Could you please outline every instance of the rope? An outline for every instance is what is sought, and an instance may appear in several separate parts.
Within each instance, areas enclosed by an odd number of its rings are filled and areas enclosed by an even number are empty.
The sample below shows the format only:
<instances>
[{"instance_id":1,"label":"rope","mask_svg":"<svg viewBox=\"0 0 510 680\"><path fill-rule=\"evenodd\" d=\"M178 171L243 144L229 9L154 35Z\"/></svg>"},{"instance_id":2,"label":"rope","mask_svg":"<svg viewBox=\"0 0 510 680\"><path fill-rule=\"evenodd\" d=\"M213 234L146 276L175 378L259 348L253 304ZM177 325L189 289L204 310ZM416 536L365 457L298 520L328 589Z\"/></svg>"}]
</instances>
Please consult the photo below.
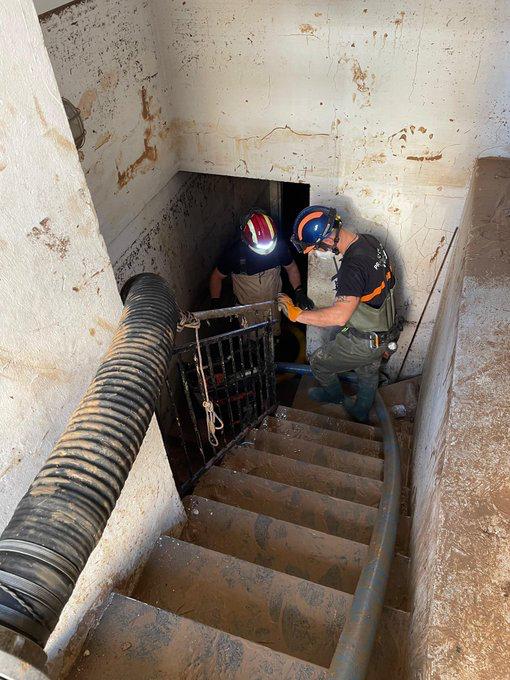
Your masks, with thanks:
<instances>
[{"instance_id":1,"label":"rope","mask_svg":"<svg viewBox=\"0 0 510 680\"><path fill-rule=\"evenodd\" d=\"M181 317L177 326L177 331L180 332L185 328L189 328L194 329L196 342L196 354L195 361L197 369L197 374L202 387L202 392L205 398L202 404L205 412L208 437L208 441L213 448L218 448L219 442L215 432L224 430L224 424L222 420L215 411L213 402L209 399L209 395L200 346L199 334L200 322L192 312L181 312Z\"/></svg>"}]
</instances>

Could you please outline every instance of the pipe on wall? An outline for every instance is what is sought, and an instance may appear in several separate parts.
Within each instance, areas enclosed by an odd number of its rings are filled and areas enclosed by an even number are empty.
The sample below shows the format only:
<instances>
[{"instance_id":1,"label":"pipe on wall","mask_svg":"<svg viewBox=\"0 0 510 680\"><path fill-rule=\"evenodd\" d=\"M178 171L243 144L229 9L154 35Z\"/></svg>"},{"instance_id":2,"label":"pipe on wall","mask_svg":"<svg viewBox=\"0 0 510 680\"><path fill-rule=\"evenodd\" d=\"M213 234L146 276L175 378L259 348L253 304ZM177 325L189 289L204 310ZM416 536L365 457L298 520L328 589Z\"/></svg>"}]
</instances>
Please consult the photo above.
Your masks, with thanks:
<instances>
[{"instance_id":1,"label":"pipe on wall","mask_svg":"<svg viewBox=\"0 0 510 680\"><path fill-rule=\"evenodd\" d=\"M138 453L155 409L155 404L170 361L179 312L173 295L164 279L152 274L140 274L124 288L125 305L117 330L92 382L46 462L15 510L12 518L0 538L0 626L15 632L43 647L54 628L83 568L102 534Z\"/></svg>"}]
</instances>

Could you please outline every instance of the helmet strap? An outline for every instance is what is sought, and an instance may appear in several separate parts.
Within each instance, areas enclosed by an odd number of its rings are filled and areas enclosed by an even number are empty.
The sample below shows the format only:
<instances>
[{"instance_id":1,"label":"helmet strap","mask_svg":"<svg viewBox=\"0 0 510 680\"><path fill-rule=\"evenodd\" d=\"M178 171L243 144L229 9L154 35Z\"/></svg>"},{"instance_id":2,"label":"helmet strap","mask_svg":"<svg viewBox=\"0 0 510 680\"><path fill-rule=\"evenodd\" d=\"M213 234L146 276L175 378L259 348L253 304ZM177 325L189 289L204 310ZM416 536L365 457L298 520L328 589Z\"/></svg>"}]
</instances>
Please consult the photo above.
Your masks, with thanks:
<instances>
[{"instance_id":1,"label":"helmet strap","mask_svg":"<svg viewBox=\"0 0 510 680\"><path fill-rule=\"evenodd\" d=\"M331 246L325 245L323 241L317 244L317 248L323 250L327 251L331 251L335 256L339 255L340 253L338 246L339 240L340 238L341 222L338 226L334 227L335 235L333 239L333 245Z\"/></svg>"},{"instance_id":2,"label":"helmet strap","mask_svg":"<svg viewBox=\"0 0 510 680\"><path fill-rule=\"evenodd\" d=\"M333 240L333 245L331 249L332 253L336 256L340 254L340 252L338 248L338 244L340 236L340 231L341 227L339 226L335 228L335 236Z\"/></svg>"}]
</instances>

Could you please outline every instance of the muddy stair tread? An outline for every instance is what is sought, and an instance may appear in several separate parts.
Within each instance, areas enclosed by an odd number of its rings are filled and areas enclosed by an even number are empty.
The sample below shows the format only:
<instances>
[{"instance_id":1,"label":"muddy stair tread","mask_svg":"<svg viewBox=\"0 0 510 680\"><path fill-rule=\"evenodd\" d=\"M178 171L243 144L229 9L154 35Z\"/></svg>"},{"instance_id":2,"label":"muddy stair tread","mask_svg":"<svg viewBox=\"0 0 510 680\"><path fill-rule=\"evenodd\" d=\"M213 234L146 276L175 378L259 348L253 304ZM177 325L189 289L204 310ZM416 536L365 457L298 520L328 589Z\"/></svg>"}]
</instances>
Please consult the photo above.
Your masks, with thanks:
<instances>
[{"instance_id":1,"label":"muddy stair tread","mask_svg":"<svg viewBox=\"0 0 510 680\"><path fill-rule=\"evenodd\" d=\"M376 508L333 497L229 469L224 467L214 466L204 474L195 488L194 495L203 497L306 527L332 535L367 544L369 543L377 514ZM410 525L410 517L401 515L397 537L396 551L408 556Z\"/></svg>"},{"instance_id":2,"label":"muddy stair tread","mask_svg":"<svg viewBox=\"0 0 510 680\"><path fill-rule=\"evenodd\" d=\"M377 458L381 457L383 453L383 446L382 442L353 435L342 432L337 432L327 429L293 421L279 419L273 416L268 416L263 421L259 427L259 429L277 432L292 438L300 438L304 440L320 443L337 448L356 452L364 455L373 456Z\"/></svg>"},{"instance_id":3,"label":"muddy stair tread","mask_svg":"<svg viewBox=\"0 0 510 680\"><path fill-rule=\"evenodd\" d=\"M233 470L287 484L304 489L370 506L377 507L381 498L382 481L377 480L331 469L249 447L235 447L229 451L220 466Z\"/></svg>"},{"instance_id":4,"label":"muddy stair tread","mask_svg":"<svg viewBox=\"0 0 510 680\"><path fill-rule=\"evenodd\" d=\"M261 450L332 469L356 475L382 480L384 463L383 459L365 455L325 445L318 442L312 442L297 438L292 438L280 433L257 429L250 432L246 439L256 448Z\"/></svg>"},{"instance_id":5,"label":"muddy stair tread","mask_svg":"<svg viewBox=\"0 0 510 680\"><path fill-rule=\"evenodd\" d=\"M173 680L179 678L190 680L246 680L251 677L264 680L305 678L309 680L328 680L325 669L274 651L268 648L192 620L125 596L113 593L97 626L90 633L88 639L67 680Z\"/></svg>"},{"instance_id":6,"label":"muddy stair tread","mask_svg":"<svg viewBox=\"0 0 510 680\"><path fill-rule=\"evenodd\" d=\"M133 594L135 598L163 609L170 611L306 661L325 667L329 665L352 599L350 595L206 548L174 538L163 536L157 541Z\"/></svg>"},{"instance_id":7,"label":"muddy stair tread","mask_svg":"<svg viewBox=\"0 0 510 680\"><path fill-rule=\"evenodd\" d=\"M188 520L180 536L183 540L266 567L305 579L334 589L353 594L363 565L366 559L368 549L366 545L232 506L196 496L188 496L184 502ZM385 605L408 611L408 577L409 559L397 553L393 560L385 601Z\"/></svg>"},{"instance_id":8,"label":"muddy stair tread","mask_svg":"<svg viewBox=\"0 0 510 680\"><path fill-rule=\"evenodd\" d=\"M382 432L380 427L368 424L359 423L351 420L347 420L334 416L327 415L284 406L279 406L274 414L277 419L293 421L321 428L374 440L381 441L383 440Z\"/></svg>"}]
</instances>

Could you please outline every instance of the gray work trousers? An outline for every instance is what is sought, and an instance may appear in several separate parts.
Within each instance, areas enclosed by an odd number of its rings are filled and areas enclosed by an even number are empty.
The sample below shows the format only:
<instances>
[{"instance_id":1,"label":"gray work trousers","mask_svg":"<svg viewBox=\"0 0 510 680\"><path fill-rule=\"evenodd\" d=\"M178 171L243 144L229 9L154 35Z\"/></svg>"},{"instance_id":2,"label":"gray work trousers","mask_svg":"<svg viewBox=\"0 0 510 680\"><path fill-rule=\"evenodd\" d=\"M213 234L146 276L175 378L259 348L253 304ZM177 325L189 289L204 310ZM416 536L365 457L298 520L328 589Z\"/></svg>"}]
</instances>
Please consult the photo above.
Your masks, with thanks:
<instances>
[{"instance_id":1,"label":"gray work trousers","mask_svg":"<svg viewBox=\"0 0 510 680\"><path fill-rule=\"evenodd\" d=\"M379 380L379 368L386 345L371 349L369 340L358 338L349 333L338 332L334 339L319 347L309 358L312 371L318 382L325 388L338 386L337 374L343 373L354 370L357 374L359 383L377 389Z\"/></svg>"}]
</instances>

